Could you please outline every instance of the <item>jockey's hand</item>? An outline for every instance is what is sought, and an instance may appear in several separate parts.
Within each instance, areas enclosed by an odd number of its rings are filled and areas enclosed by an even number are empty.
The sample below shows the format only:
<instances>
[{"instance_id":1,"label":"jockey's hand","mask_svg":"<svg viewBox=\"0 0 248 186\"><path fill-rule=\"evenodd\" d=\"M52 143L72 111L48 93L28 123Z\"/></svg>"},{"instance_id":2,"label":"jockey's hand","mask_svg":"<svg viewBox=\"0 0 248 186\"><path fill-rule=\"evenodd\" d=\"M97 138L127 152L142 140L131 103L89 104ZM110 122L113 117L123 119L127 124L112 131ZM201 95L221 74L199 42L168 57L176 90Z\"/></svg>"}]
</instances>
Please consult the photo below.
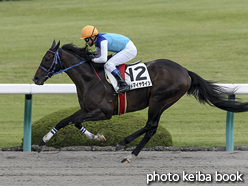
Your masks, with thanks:
<instances>
[{"instance_id":1,"label":"jockey's hand","mask_svg":"<svg viewBox=\"0 0 248 186\"><path fill-rule=\"evenodd\" d=\"M94 56L94 53L92 52L87 52L87 55L90 56Z\"/></svg>"},{"instance_id":2,"label":"jockey's hand","mask_svg":"<svg viewBox=\"0 0 248 186\"><path fill-rule=\"evenodd\" d=\"M107 56L107 60L109 60L112 56L113 58L113 54L111 54Z\"/></svg>"},{"instance_id":3,"label":"jockey's hand","mask_svg":"<svg viewBox=\"0 0 248 186\"><path fill-rule=\"evenodd\" d=\"M85 58L86 62L92 62L92 60L93 56L88 56Z\"/></svg>"}]
</instances>

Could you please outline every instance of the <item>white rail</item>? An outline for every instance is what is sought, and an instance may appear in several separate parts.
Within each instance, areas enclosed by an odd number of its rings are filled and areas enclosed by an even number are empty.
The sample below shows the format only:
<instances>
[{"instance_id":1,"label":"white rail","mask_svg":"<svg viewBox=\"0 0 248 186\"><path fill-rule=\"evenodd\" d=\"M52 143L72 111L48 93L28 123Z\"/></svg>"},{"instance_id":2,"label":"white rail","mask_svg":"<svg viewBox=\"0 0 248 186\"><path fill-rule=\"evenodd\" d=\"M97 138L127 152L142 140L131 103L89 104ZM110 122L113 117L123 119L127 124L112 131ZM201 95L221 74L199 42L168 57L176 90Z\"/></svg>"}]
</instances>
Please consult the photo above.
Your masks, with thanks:
<instances>
[{"instance_id":1,"label":"white rail","mask_svg":"<svg viewBox=\"0 0 248 186\"><path fill-rule=\"evenodd\" d=\"M0 84L0 94L76 94L76 86L73 84L46 84L42 85L28 84ZM235 94L248 94L248 84L216 84L231 90L235 89Z\"/></svg>"},{"instance_id":2,"label":"white rail","mask_svg":"<svg viewBox=\"0 0 248 186\"><path fill-rule=\"evenodd\" d=\"M45 84L41 86L33 84L0 84L0 94L75 94L77 93L76 88L77 87L73 84Z\"/></svg>"},{"instance_id":3,"label":"white rail","mask_svg":"<svg viewBox=\"0 0 248 186\"><path fill-rule=\"evenodd\" d=\"M75 84L45 84L41 86L33 84L0 84L0 94L25 94L25 99L24 122L24 130L23 147L23 151L31 151L31 131L32 105L32 95L35 94L75 94L77 93ZM228 112L227 111L226 124L226 150L229 151L233 151L234 149L233 130L233 121L234 113ZM248 84L217 84L224 87L227 89L231 90L235 90L231 96L229 97L230 101L235 99L235 94L248 94Z\"/></svg>"}]
</instances>

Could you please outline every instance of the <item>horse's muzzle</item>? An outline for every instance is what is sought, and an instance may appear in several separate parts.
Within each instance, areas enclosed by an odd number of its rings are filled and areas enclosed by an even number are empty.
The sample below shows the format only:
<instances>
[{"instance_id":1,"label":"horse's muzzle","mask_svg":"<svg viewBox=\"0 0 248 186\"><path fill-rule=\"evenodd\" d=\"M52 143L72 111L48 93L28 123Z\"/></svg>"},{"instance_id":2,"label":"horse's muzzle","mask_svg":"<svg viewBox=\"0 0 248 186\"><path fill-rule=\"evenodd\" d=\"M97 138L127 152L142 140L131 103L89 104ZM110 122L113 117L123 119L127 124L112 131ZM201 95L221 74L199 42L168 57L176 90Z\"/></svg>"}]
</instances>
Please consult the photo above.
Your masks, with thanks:
<instances>
[{"instance_id":1,"label":"horse's muzzle","mask_svg":"<svg viewBox=\"0 0 248 186\"><path fill-rule=\"evenodd\" d=\"M38 85L43 85L44 83L47 79L47 77L41 78L40 78L36 76L35 75L32 79L35 84Z\"/></svg>"}]
</instances>

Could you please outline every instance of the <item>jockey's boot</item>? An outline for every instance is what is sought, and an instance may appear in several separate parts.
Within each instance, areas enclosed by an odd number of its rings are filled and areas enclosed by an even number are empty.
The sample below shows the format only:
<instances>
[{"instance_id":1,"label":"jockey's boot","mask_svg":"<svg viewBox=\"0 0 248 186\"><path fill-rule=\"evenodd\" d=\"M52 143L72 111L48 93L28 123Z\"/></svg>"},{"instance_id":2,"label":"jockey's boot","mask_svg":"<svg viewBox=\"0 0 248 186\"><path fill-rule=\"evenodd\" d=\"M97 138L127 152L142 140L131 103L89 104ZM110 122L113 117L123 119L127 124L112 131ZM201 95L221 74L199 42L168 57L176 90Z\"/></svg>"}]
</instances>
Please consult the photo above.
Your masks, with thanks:
<instances>
[{"instance_id":1,"label":"jockey's boot","mask_svg":"<svg viewBox=\"0 0 248 186\"><path fill-rule=\"evenodd\" d=\"M129 91L130 89L129 85L127 84L120 73L119 71L116 75L113 76L115 77L117 81L120 86L118 90L117 91L118 94L122 94L121 93Z\"/></svg>"}]
</instances>

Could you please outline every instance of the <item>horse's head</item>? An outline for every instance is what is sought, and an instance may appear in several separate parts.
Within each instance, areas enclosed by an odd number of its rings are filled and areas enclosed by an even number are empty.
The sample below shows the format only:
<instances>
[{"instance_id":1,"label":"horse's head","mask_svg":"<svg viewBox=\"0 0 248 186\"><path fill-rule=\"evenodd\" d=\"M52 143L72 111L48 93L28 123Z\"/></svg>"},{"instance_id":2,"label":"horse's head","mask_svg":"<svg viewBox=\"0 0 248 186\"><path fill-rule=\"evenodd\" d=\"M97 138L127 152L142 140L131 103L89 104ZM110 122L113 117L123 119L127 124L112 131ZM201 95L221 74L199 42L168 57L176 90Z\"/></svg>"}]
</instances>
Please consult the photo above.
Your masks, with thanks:
<instances>
[{"instance_id":1,"label":"horse's head","mask_svg":"<svg viewBox=\"0 0 248 186\"><path fill-rule=\"evenodd\" d=\"M39 67L36 72L33 78L32 79L36 85L43 85L46 80L51 77L55 72L59 71L62 66L61 61L59 55L59 49L60 41L56 44L55 40L54 40L50 49L47 51L42 60Z\"/></svg>"}]
</instances>

